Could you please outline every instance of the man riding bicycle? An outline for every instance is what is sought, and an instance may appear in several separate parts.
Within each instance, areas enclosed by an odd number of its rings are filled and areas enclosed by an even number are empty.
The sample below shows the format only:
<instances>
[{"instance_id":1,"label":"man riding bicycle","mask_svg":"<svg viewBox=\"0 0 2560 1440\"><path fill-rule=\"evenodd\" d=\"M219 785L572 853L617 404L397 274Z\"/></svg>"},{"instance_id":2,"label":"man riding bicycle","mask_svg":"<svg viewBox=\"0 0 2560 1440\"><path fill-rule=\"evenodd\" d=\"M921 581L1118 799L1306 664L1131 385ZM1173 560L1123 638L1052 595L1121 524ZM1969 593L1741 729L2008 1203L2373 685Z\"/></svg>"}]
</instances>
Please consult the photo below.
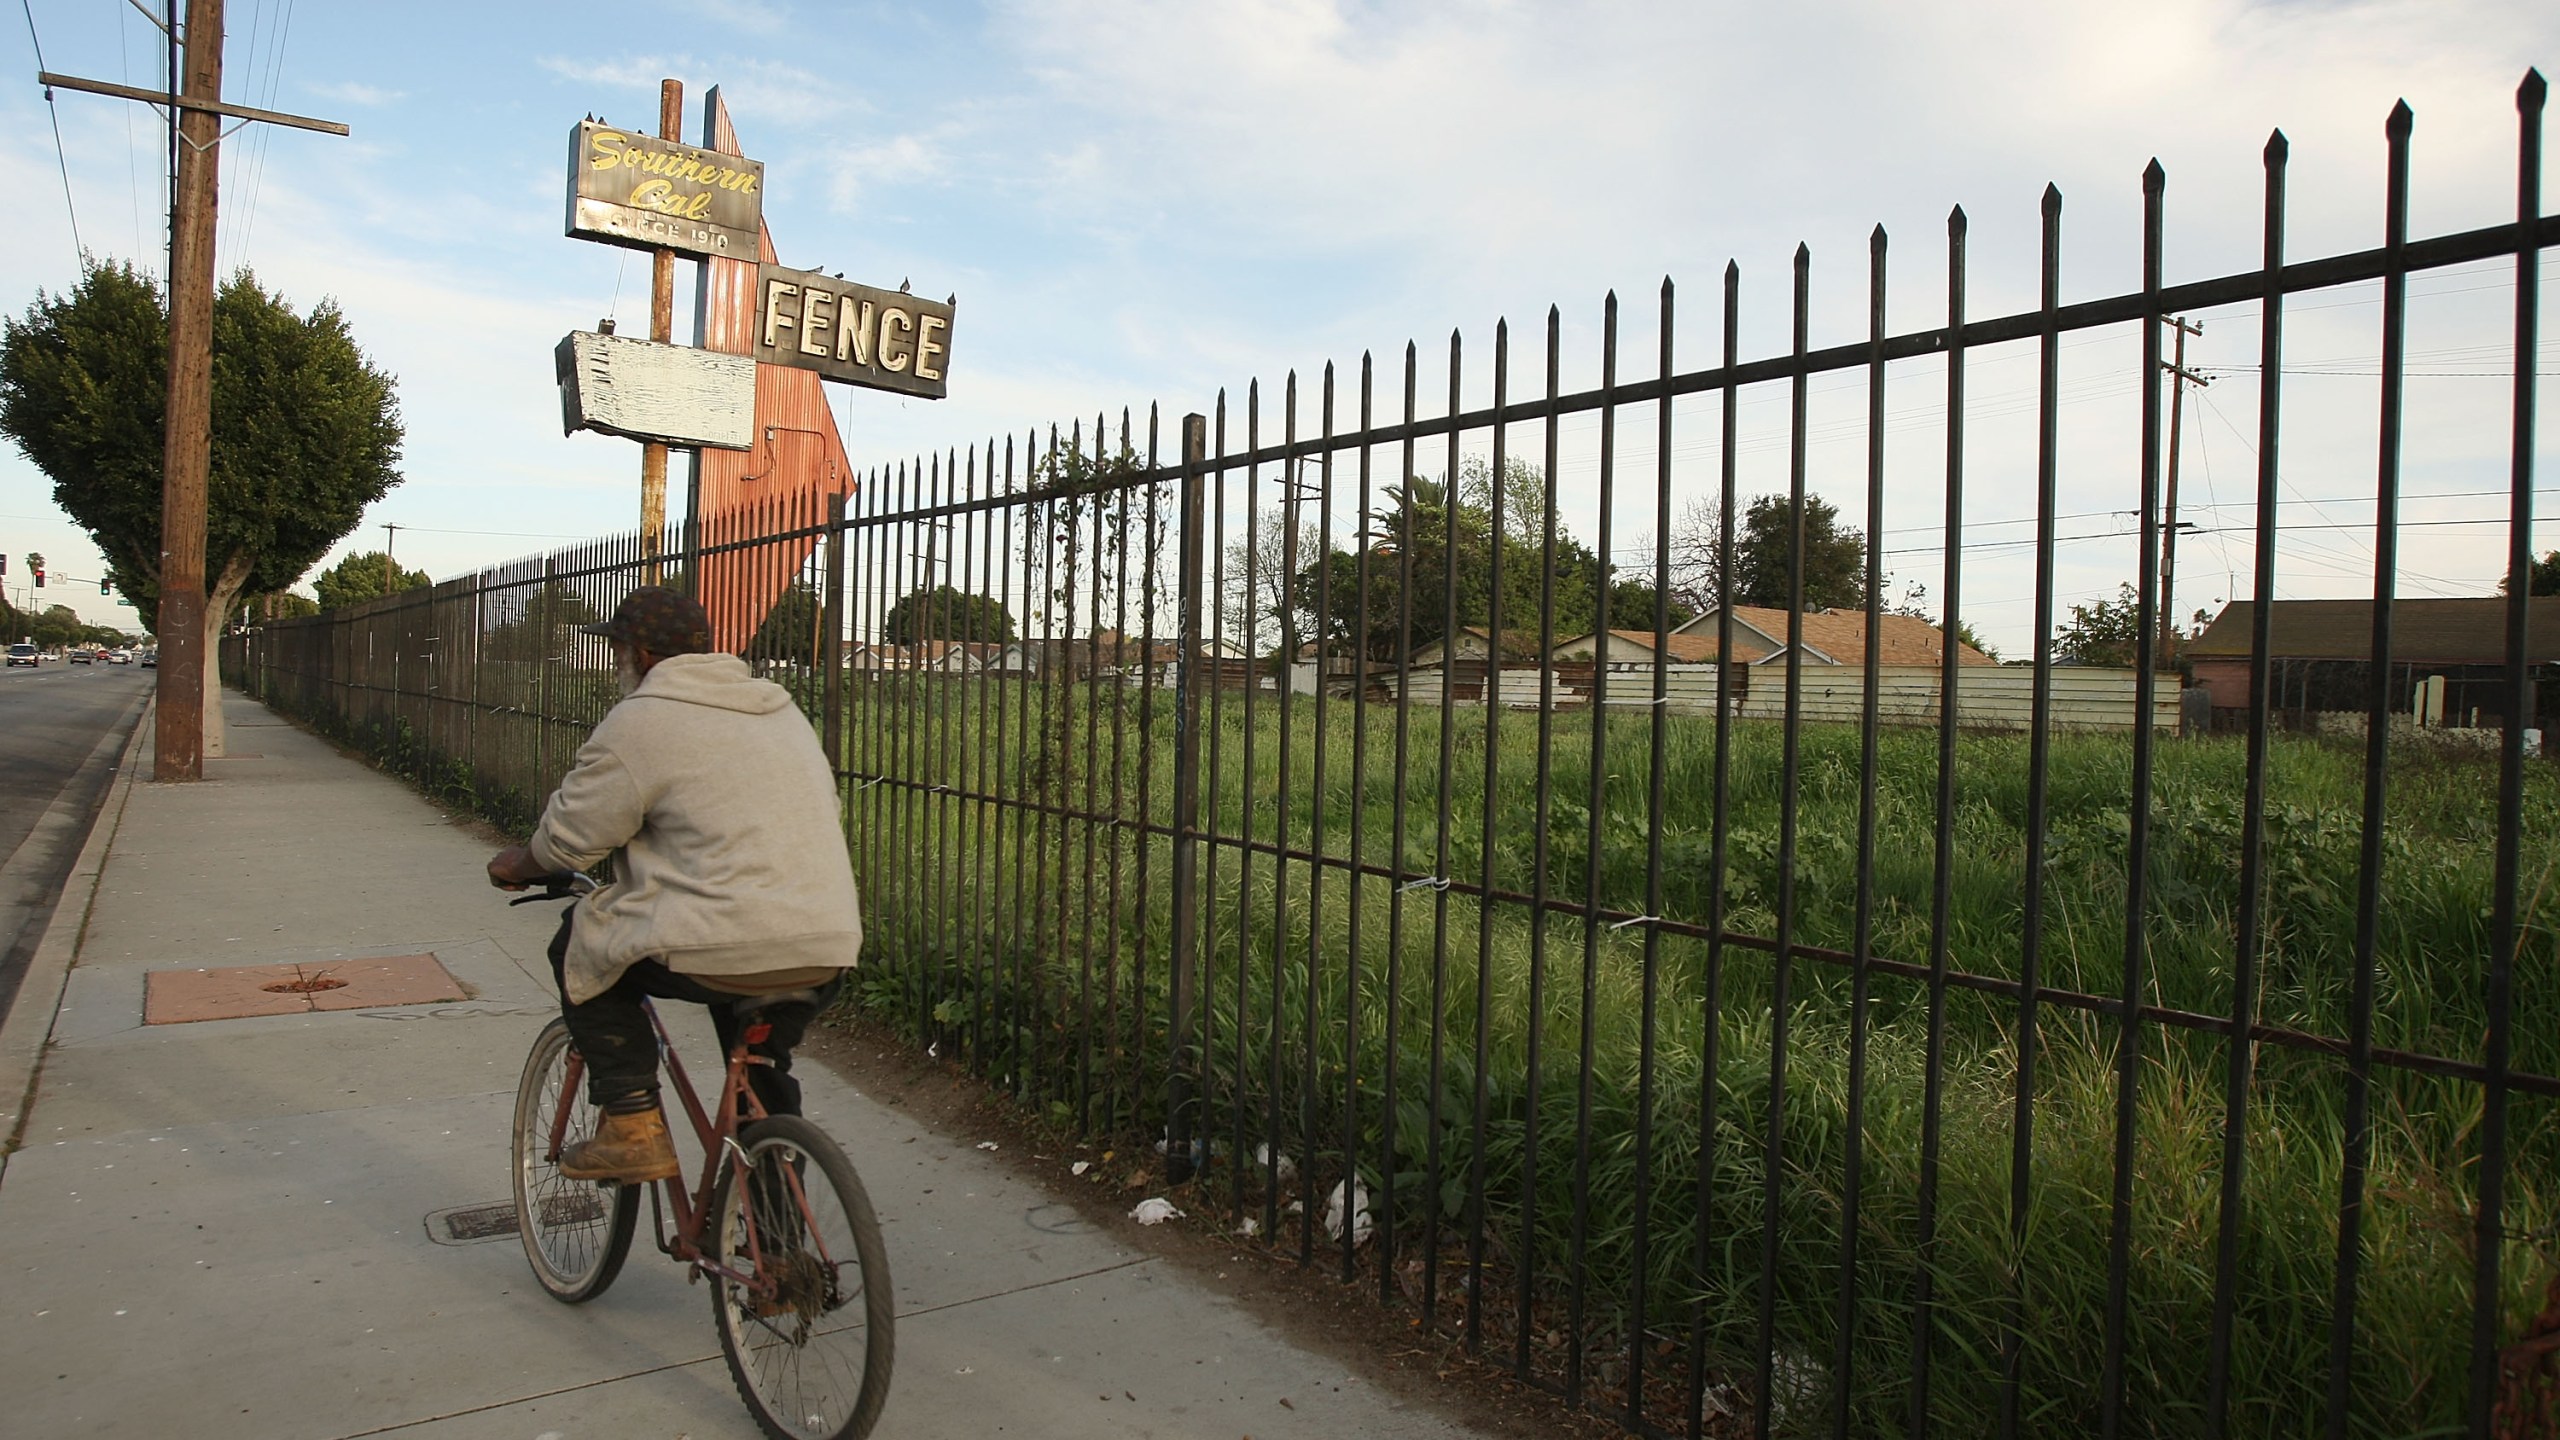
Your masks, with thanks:
<instances>
[{"instance_id":1,"label":"man riding bicycle","mask_svg":"<svg viewBox=\"0 0 2560 1440\"><path fill-rule=\"evenodd\" d=\"M611 640L624 696L598 724L548 803L530 842L501 851L486 866L492 884L510 890L614 856L613 879L570 909L549 949L568 1027L587 1068L589 1099L604 1113L594 1137L562 1150L558 1172L566 1178L640 1183L675 1177L680 1171L659 1100L657 1046L643 1003L649 996L708 1004L724 1051L735 1045L738 1001L766 999L755 1018L772 1029L753 1052L774 1062L750 1069L750 1086L770 1114L799 1114L800 1086L789 1074L790 1052L857 962L862 936L858 896L835 799L835 775L811 728L782 687L752 676L738 656L711 653L708 617L693 599L656 585L633 591L608 623L581 628Z\"/></svg>"}]
</instances>

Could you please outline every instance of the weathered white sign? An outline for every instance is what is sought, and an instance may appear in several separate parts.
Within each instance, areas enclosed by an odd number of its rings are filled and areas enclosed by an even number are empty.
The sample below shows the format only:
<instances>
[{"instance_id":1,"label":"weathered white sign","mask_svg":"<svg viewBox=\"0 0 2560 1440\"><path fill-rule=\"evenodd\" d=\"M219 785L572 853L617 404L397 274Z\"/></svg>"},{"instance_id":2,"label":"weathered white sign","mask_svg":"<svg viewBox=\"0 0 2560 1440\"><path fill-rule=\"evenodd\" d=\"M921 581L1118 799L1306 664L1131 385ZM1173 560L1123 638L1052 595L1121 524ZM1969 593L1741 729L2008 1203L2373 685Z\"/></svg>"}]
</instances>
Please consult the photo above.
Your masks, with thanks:
<instances>
[{"instance_id":1,"label":"weathered white sign","mask_svg":"<svg viewBox=\"0 0 2560 1440\"><path fill-rule=\"evenodd\" d=\"M572 332L554 350L566 434L584 429L672 446L746 450L753 444L756 362L750 357L591 332Z\"/></svg>"},{"instance_id":2,"label":"weathered white sign","mask_svg":"<svg viewBox=\"0 0 2560 1440\"><path fill-rule=\"evenodd\" d=\"M928 398L945 397L953 305L768 263L759 266L752 355L759 362L814 371L825 379Z\"/></svg>"}]
</instances>

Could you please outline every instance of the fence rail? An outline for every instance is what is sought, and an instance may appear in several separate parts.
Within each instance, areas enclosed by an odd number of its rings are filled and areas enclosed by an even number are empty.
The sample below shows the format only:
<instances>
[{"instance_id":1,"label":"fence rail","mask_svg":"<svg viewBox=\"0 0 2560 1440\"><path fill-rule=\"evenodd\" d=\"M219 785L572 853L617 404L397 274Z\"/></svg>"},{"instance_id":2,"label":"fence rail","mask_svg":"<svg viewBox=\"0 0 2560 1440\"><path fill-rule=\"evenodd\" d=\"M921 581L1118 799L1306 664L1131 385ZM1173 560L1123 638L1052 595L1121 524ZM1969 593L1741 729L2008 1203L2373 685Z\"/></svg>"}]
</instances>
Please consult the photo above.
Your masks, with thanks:
<instances>
[{"instance_id":1,"label":"fence rail","mask_svg":"<svg viewBox=\"0 0 2560 1440\"><path fill-rule=\"evenodd\" d=\"M2165 175L2147 172L2139 290L2061 304L2062 196L2045 193L2037 307L1981 321L1966 314L1966 216L1949 219L1944 325L1886 333L1887 237L1873 236L1865 339L1814 346L1810 255L1794 258L1789 349L1742 359L1739 269L1724 272L1713 363L1681 369L1672 285L1662 286L1648 377L1623 377L1618 299L1601 309L1595 387L1566 392L1562 316L1551 309L1524 384L1501 326L1484 375L1463 348L1229 398L1172 426L1127 413L870 469L847 504L781 500L682 536L624 537L235 638L225 662L248 689L515 819L528 819L617 691L609 654L574 629L650 578L694 585L728 647L795 692L829 745L871 918L861 1002L1079 1131L1161 1141L1168 1177L1230 1229L1325 1266L1533 1381L1649 1434L2546 1434L2560 1248L2560 955L2542 898L2559 857L2560 780L2523 760L2540 670L2528 632L2541 261L2560 229L2539 207L2541 79L2520 89L2517 219L2435 240L2407 237L2410 114L2389 121L2386 243L2324 260L2285 256L2286 145L2267 145L2262 266L2187 284L2163 275ZM2253 649L2243 733L2179 741L2175 675L2056 666L2064 336L2106 332L2138 352L2139 426L2124 439L2138 638L2161 631L2163 320L2203 305L2246 305L2259 331ZM2514 266L2499 744L2478 758L2394 744L2394 631L2410 276L2490 259ZM2277 732L2269 601L2278 599L2284 326L2292 296L2381 280L2370 648L2355 745ZM1951 633L1965 617L1968 474L2033 476L2033 654L2018 668L1824 659L1807 641L1811 380L1863 372L1862 635L1883 634L1887 495L1928 493L1945 511L1935 613ZM1733 656L1745 391L1783 391L1789 542L1784 653L1753 668L1673 659L1675 495L1716 502L1714 655ZM2003 346L2033 358L2036 424L2023 449L1969 436L1968 377ZM1887 386L1914 374L1944 387L1926 463L1887 462ZM1637 664L1609 658L1613 627L1653 632ZM1596 654L1540 663L1583 635Z\"/></svg>"}]
</instances>

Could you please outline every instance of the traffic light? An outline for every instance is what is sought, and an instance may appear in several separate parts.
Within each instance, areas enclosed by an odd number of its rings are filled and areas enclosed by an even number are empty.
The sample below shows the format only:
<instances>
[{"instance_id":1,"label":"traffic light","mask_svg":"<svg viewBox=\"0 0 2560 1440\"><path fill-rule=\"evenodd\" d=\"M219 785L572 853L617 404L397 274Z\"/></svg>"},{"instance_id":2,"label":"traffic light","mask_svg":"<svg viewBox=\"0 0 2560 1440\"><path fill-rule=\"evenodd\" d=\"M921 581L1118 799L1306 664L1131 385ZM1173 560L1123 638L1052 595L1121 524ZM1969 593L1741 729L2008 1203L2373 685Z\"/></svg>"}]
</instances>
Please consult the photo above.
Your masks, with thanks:
<instances>
[{"instance_id":1,"label":"traffic light","mask_svg":"<svg viewBox=\"0 0 2560 1440\"><path fill-rule=\"evenodd\" d=\"M109 580L102 578L99 582L99 593L103 596L107 595L111 593L111 584Z\"/></svg>"},{"instance_id":2,"label":"traffic light","mask_svg":"<svg viewBox=\"0 0 2560 1440\"><path fill-rule=\"evenodd\" d=\"M44 588L46 581L46 574L41 562L31 562L32 580L34 588Z\"/></svg>"}]
</instances>

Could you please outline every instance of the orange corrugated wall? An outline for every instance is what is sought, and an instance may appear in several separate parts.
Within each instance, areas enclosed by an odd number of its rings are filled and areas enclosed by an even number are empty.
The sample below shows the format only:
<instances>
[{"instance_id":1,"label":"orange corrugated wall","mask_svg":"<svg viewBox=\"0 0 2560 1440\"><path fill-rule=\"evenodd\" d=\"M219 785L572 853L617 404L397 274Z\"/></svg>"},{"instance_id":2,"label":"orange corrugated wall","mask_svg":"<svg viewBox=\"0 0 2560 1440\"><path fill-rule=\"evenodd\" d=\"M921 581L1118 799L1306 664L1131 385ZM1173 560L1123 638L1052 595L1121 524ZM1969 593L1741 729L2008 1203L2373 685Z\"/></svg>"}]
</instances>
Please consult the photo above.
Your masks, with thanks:
<instances>
[{"instance_id":1,"label":"orange corrugated wall","mask_svg":"<svg viewBox=\"0 0 2560 1440\"><path fill-rule=\"evenodd\" d=\"M814 372L760 363L756 373L755 446L750 451L700 450L701 543L707 551L716 544L823 521L827 497L854 491L852 466L824 394L824 383ZM705 557L699 593L711 620L715 648L742 651L816 546L813 539ZM746 261L711 259L704 266L702 348L739 355L752 353L757 265ZM722 97L715 88L710 94L707 149L744 155ZM779 257L768 225L760 230L761 259L776 263Z\"/></svg>"}]
</instances>

